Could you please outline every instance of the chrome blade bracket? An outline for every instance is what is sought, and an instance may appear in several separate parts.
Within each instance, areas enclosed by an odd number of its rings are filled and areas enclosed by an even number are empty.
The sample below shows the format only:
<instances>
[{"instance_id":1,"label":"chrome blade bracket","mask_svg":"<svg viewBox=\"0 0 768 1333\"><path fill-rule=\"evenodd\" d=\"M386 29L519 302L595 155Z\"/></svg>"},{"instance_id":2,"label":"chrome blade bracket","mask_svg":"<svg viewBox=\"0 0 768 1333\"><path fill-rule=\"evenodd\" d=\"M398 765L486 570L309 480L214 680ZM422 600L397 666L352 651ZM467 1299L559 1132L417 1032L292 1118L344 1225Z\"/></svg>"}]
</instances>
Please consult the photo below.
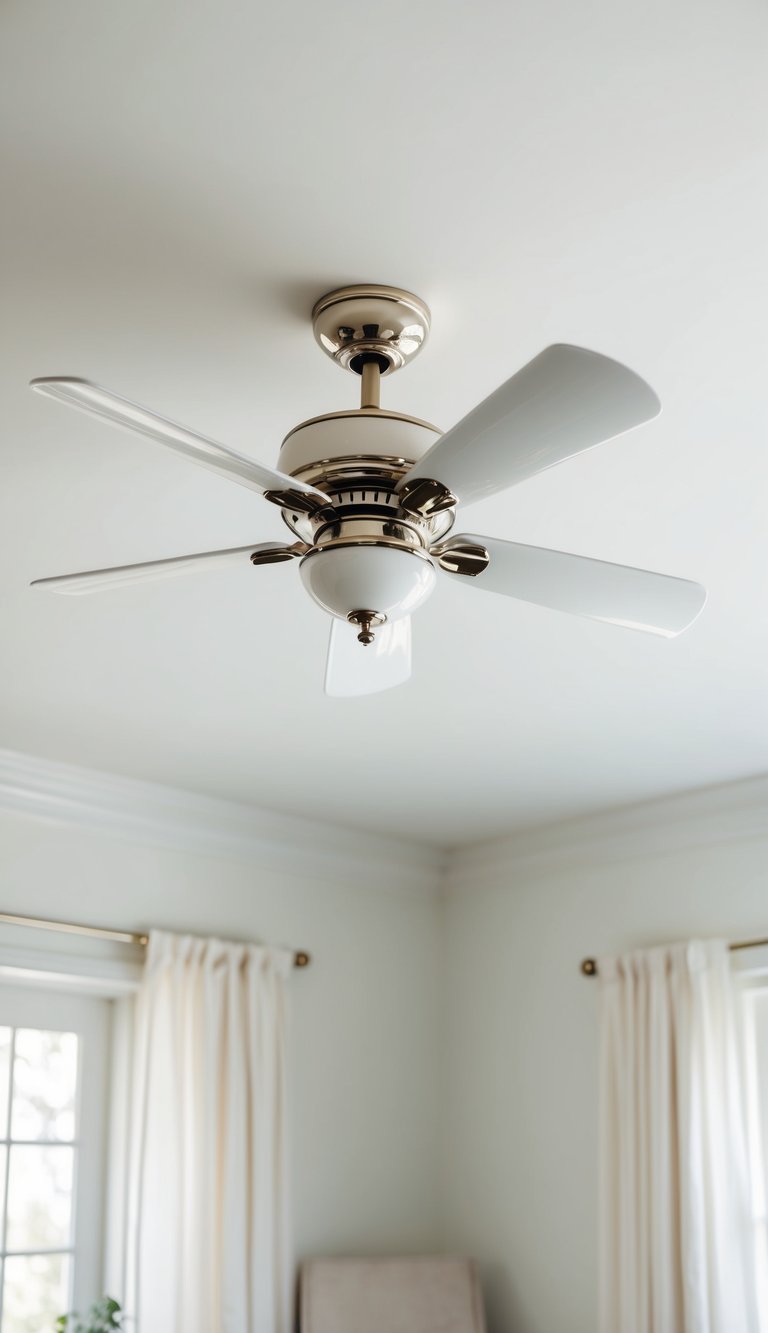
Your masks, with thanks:
<instances>
[{"instance_id":1,"label":"chrome blade bracket","mask_svg":"<svg viewBox=\"0 0 768 1333\"><path fill-rule=\"evenodd\" d=\"M282 509L298 515L307 514L315 517L324 516L333 517L333 507L330 501L324 502L311 493L288 490L267 490L263 492L265 499Z\"/></svg>"},{"instance_id":2,"label":"chrome blade bracket","mask_svg":"<svg viewBox=\"0 0 768 1333\"><path fill-rule=\"evenodd\" d=\"M487 548L480 544L457 539L441 543L430 548L430 554L444 571L468 577L476 577L486 570L490 562L490 556Z\"/></svg>"},{"instance_id":3,"label":"chrome blade bracket","mask_svg":"<svg viewBox=\"0 0 768 1333\"><path fill-rule=\"evenodd\" d=\"M406 480L399 492L400 507L404 513L418 518L425 519L454 508L458 502L457 497L442 483L434 479L420 477L410 482Z\"/></svg>"},{"instance_id":4,"label":"chrome blade bracket","mask_svg":"<svg viewBox=\"0 0 768 1333\"><path fill-rule=\"evenodd\" d=\"M298 542L290 546L284 547L276 546L268 549L256 550L250 556L251 563L255 566L285 562L301 558L308 553L311 548L304 543Z\"/></svg>"}]
</instances>

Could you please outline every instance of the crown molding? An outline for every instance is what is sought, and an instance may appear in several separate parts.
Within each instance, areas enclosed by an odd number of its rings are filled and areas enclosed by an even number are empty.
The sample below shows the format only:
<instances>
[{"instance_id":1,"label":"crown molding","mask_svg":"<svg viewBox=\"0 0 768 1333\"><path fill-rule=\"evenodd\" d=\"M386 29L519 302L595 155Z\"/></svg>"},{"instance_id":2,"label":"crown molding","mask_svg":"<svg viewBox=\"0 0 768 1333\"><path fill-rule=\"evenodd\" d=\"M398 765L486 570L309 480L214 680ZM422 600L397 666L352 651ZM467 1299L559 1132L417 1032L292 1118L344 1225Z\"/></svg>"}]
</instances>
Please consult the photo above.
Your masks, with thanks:
<instances>
[{"instance_id":1,"label":"crown molding","mask_svg":"<svg viewBox=\"0 0 768 1333\"><path fill-rule=\"evenodd\" d=\"M540 878L582 868L657 857L691 848L768 838L768 776L719 785L580 818L540 826L503 838L467 845L447 853L436 847L272 812L254 806L0 749L0 811L123 840L195 854L252 862L286 873L322 881L347 879L365 888L435 892L442 881L453 891L465 891L524 878Z\"/></svg>"},{"instance_id":2,"label":"crown molding","mask_svg":"<svg viewBox=\"0 0 768 1333\"><path fill-rule=\"evenodd\" d=\"M619 808L591 816L539 826L508 837L465 846L456 850L450 858L447 885L454 892L503 883L510 885L517 879L553 876L570 870L659 857L694 848L757 840L768 842L768 776L703 788L659 800Z\"/></svg>"},{"instance_id":3,"label":"crown molding","mask_svg":"<svg viewBox=\"0 0 768 1333\"><path fill-rule=\"evenodd\" d=\"M0 749L0 812L19 814L70 828L180 851L250 861L303 877L309 874L320 880L350 879L364 887L436 891L446 857L438 848L316 821L278 814L254 806Z\"/></svg>"}]
</instances>

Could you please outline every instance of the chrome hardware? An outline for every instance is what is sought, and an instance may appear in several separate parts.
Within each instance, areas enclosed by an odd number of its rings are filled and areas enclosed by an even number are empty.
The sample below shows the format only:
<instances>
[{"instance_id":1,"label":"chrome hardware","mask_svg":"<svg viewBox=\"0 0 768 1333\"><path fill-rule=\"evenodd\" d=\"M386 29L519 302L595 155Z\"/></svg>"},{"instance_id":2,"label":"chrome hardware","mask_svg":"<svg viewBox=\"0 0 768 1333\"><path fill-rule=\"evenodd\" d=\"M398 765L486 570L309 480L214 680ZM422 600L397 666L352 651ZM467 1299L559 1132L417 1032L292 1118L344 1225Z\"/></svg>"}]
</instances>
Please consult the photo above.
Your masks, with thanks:
<instances>
[{"instance_id":1,"label":"chrome hardware","mask_svg":"<svg viewBox=\"0 0 768 1333\"><path fill-rule=\"evenodd\" d=\"M324 351L344 368L360 374L366 363L377 365L382 375L391 373L408 363L422 347L429 333L430 315L428 308L420 298L404 290L371 284L363 284L338 289L323 296L315 305L312 316L315 337Z\"/></svg>"},{"instance_id":2,"label":"chrome hardware","mask_svg":"<svg viewBox=\"0 0 768 1333\"><path fill-rule=\"evenodd\" d=\"M318 550L337 545L347 545L382 544L395 547L426 552L426 543L416 527L395 519L375 517L367 515L349 517L336 517L316 531L314 545Z\"/></svg>"},{"instance_id":3,"label":"chrome hardware","mask_svg":"<svg viewBox=\"0 0 768 1333\"><path fill-rule=\"evenodd\" d=\"M422 518L428 518L455 507L459 500L439 481L428 478L418 478L410 482L406 482L399 493L400 505L405 513Z\"/></svg>"},{"instance_id":4,"label":"chrome hardware","mask_svg":"<svg viewBox=\"0 0 768 1333\"><path fill-rule=\"evenodd\" d=\"M325 513L325 506L310 494L303 493L296 491L277 491L269 490L264 492L264 498L282 509L289 509L293 512L315 516Z\"/></svg>"},{"instance_id":5,"label":"chrome hardware","mask_svg":"<svg viewBox=\"0 0 768 1333\"><path fill-rule=\"evenodd\" d=\"M470 577L474 577L483 573L490 563L489 551L481 544L464 541L458 537L430 547L430 553L444 571Z\"/></svg>"},{"instance_id":6,"label":"chrome hardware","mask_svg":"<svg viewBox=\"0 0 768 1333\"><path fill-rule=\"evenodd\" d=\"M394 489L395 480L375 467L365 468L372 460L349 459L338 459L339 467L334 477L323 471L331 463L319 464L315 475L321 480L312 482L328 492L329 509L313 514L302 513L288 508L283 508L283 518L290 530L306 544L314 546L321 531L328 525L343 520L359 519L379 522L383 519L395 521L420 534L421 543L427 547L447 536L456 516L452 508L428 517L403 513L400 497Z\"/></svg>"},{"instance_id":7,"label":"chrome hardware","mask_svg":"<svg viewBox=\"0 0 768 1333\"><path fill-rule=\"evenodd\" d=\"M376 360L368 360L363 363L361 373L361 409L373 409L378 410L380 406L380 390L381 368Z\"/></svg>"},{"instance_id":8,"label":"chrome hardware","mask_svg":"<svg viewBox=\"0 0 768 1333\"><path fill-rule=\"evenodd\" d=\"M291 546L281 547L277 545L272 548L253 552L250 557L251 563L256 566L287 561L303 557L311 548L303 542L297 542Z\"/></svg>"},{"instance_id":9,"label":"chrome hardware","mask_svg":"<svg viewBox=\"0 0 768 1333\"><path fill-rule=\"evenodd\" d=\"M372 485L377 482L383 487L393 489L397 483L413 466L413 462L401 458L372 455L365 456L347 455L332 459L323 459L296 471L295 476L311 485L318 485L321 481L326 487L345 485L352 479L369 480Z\"/></svg>"},{"instance_id":10,"label":"chrome hardware","mask_svg":"<svg viewBox=\"0 0 768 1333\"><path fill-rule=\"evenodd\" d=\"M361 610L349 613L347 619L351 624L360 628L357 638L360 643L367 646L375 640L371 627L377 627L385 623L386 617L371 611Z\"/></svg>"}]
</instances>

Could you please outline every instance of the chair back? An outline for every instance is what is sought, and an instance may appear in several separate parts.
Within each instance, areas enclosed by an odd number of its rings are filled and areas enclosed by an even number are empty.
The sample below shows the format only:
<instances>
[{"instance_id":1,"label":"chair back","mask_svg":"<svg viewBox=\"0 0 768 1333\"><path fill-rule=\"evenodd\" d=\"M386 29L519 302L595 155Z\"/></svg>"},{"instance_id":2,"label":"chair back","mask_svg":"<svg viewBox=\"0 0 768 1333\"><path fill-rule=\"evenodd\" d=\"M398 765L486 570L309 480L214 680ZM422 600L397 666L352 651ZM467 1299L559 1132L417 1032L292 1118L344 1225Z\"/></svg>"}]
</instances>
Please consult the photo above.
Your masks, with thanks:
<instances>
[{"instance_id":1,"label":"chair back","mask_svg":"<svg viewBox=\"0 0 768 1333\"><path fill-rule=\"evenodd\" d=\"M372 1259L366 1258L314 1259L304 1263L301 1270L300 1333L486 1333L480 1289L474 1264L470 1260L437 1256L427 1257Z\"/></svg>"}]
</instances>

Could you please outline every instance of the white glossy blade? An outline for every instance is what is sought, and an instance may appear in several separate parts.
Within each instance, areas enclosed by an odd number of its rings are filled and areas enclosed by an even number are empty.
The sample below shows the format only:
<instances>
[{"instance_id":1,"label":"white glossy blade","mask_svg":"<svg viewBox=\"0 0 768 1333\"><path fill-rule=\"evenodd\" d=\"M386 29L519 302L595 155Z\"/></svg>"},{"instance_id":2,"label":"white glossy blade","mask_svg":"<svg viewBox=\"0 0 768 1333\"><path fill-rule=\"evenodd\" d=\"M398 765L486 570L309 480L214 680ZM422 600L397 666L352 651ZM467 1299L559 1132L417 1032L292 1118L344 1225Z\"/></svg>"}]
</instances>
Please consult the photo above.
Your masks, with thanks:
<instances>
[{"instance_id":1,"label":"white glossy blade","mask_svg":"<svg viewBox=\"0 0 768 1333\"><path fill-rule=\"evenodd\" d=\"M37 392L79 409L89 414L162 443L188 459L256 491L289 491L317 499L318 505L328 504L322 492L290 476L263 466L254 460L205 437L83 379L70 377L44 377L31 380L29 385Z\"/></svg>"},{"instance_id":2,"label":"white glossy blade","mask_svg":"<svg viewBox=\"0 0 768 1333\"><path fill-rule=\"evenodd\" d=\"M356 628L334 618L331 628L325 676L325 693L332 697L347 697L368 695L390 689L407 681L411 674L411 621L408 616L376 629L373 644L365 645L358 642Z\"/></svg>"},{"instance_id":3,"label":"white glossy blade","mask_svg":"<svg viewBox=\"0 0 768 1333\"><path fill-rule=\"evenodd\" d=\"M701 585L687 580L543 548L533 547L481 536L462 534L454 539L482 544L490 555L490 564L483 573L473 578L455 574L448 576L478 588L558 610L625 627L671 638L685 630L696 618L704 606L707 593Z\"/></svg>"},{"instance_id":4,"label":"white glossy blade","mask_svg":"<svg viewBox=\"0 0 768 1333\"><path fill-rule=\"evenodd\" d=\"M598 353L570 345L554 345L546 349L446 433L409 472L400 485L424 476L441 482L459 499L469 503L496 493L657 416L661 404L650 386L627 367Z\"/></svg>"},{"instance_id":5,"label":"white glossy blade","mask_svg":"<svg viewBox=\"0 0 768 1333\"><path fill-rule=\"evenodd\" d=\"M248 546L105 569L84 572L36 580L29 586L69 595L81 595L106 591L143 582L189 574L196 574L209 569L220 569L235 565L247 565L253 552L274 550L278 552L286 548L279 543L261 543Z\"/></svg>"}]
</instances>

